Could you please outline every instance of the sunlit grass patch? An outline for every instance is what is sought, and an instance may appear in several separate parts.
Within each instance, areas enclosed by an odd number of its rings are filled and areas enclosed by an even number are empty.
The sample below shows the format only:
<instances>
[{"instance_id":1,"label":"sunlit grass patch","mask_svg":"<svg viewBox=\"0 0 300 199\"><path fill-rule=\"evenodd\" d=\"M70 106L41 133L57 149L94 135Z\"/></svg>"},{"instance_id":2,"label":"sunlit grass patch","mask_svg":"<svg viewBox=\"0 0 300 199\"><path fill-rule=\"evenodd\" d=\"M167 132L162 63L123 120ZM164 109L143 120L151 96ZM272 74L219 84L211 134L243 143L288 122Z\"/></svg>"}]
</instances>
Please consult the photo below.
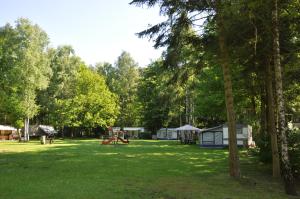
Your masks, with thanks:
<instances>
[{"instance_id":1,"label":"sunlit grass patch","mask_svg":"<svg viewBox=\"0 0 300 199\"><path fill-rule=\"evenodd\" d=\"M39 152L44 150L48 150L49 148L62 147L74 146L77 144L75 143L70 143L64 142L60 140L55 141L55 143L51 144L41 145L40 141L36 140L32 141L28 142L30 143L14 141L6 142L0 142L0 152L10 152L14 153L33 152Z\"/></svg>"},{"instance_id":2,"label":"sunlit grass patch","mask_svg":"<svg viewBox=\"0 0 300 199\"><path fill-rule=\"evenodd\" d=\"M206 199L223 198L234 198L283 199L288 198L283 192L282 185L276 181L272 180L270 171L266 165L262 165L255 159L242 150L241 162L243 178L237 182L228 176L228 150L216 149L202 149L195 145L182 145L175 141L161 141L131 140L130 144L100 145L101 141L96 139L72 140L55 140L54 144L41 145L38 140L29 143L7 142L0 142L0 169L1 181L0 192L0 198L20 198L24 199L39 198L75 198L159 198L202 198Z\"/></svg>"}]
</instances>

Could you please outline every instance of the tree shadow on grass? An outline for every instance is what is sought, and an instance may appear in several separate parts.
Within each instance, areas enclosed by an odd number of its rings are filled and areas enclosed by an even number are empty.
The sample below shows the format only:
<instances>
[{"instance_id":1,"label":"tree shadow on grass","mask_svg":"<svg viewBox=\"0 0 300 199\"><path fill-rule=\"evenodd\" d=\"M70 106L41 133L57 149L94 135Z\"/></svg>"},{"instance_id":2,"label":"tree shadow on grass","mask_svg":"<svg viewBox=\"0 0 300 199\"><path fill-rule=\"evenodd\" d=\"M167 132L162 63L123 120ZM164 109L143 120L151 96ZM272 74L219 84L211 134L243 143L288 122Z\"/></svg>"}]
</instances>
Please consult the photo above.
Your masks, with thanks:
<instances>
[{"instance_id":1,"label":"tree shadow on grass","mask_svg":"<svg viewBox=\"0 0 300 199\"><path fill-rule=\"evenodd\" d=\"M244 181L234 181L228 175L228 151L218 149L201 149L197 146L187 145L181 145L176 142L144 141L139 140L133 141L128 145L123 144L115 145L101 145L99 140L58 140L52 145L39 145L35 143L21 146L28 146L32 150L21 152L17 150L15 154L12 149L0 155L0 175L4 184L0 186L0 198L40 198L41 194L45 198L153 198L171 198L179 194L180 198L200 198L199 194L213 195L217 190L227 187L224 191L225 195L236 188L244 191L249 189L262 192L263 185L253 185L252 180L260 183L261 179L256 176L267 176L260 171L266 172L262 166L255 167L256 161L246 156L241 157L242 172L245 168L252 171L244 174ZM263 179L267 186L271 185L276 188L280 188L279 184L274 184ZM19 146L17 145L7 145L7 148Z\"/></svg>"}]
</instances>

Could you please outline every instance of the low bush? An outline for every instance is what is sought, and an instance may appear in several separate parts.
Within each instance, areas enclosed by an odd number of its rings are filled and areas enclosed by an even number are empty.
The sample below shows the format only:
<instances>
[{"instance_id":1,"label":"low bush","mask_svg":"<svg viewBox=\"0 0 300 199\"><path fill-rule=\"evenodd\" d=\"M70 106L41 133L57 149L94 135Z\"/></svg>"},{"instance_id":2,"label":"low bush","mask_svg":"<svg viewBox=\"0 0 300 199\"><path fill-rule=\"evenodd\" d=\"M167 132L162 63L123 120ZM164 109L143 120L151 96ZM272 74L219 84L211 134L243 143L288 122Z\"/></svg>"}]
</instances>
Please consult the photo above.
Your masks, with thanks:
<instances>
[{"instance_id":1,"label":"low bush","mask_svg":"<svg viewBox=\"0 0 300 199\"><path fill-rule=\"evenodd\" d=\"M292 167L293 172L296 178L300 178L300 130L298 129L294 129L289 131L288 132L288 137L289 151L290 159Z\"/></svg>"}]
</instances>

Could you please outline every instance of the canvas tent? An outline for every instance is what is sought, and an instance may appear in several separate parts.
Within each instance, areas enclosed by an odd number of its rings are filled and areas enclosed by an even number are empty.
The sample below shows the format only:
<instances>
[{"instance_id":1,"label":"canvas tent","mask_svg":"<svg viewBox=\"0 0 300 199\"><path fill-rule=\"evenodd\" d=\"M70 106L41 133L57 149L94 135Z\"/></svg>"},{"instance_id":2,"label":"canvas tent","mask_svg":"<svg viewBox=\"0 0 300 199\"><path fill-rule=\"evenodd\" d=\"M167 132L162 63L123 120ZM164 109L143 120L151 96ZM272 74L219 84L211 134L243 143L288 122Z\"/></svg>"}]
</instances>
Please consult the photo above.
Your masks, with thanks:
<instances>
[{"instance_id":1,"label":"canvas tent","mask_svg":"<svg viewBox=\"0 0 300 199\"><path fill-rule=\"evenodd\" d=\"M214 127L205 129L202 129L201 131L198 135L200 146L217 147L229 146L228 145L229 142L228 137L228 126L225 124L218 126ZM240 146L251 146L255 144L253 141L252 136L252 127L249 125L240 124L236 124L237 141L237 145Z\"/></svg>"},{"instance_id":2,"label":"canvas tent","mask_svg":"<svg viewBox=\"0 0 300 199\"><path fill-rule=\"evenodd\" d=\"M157 133L157 139L164 140L176 140L178 136L177 137L177 132L175 128L162 128L158 130Z\"/></svg>"},{"instance_id":3,"label":"canvas tent","mask_svg":"<svg viewBox=\"0 0 300 199\"><path fill-rule=\"evenodd\" d=\"M194 127L188 124L174 129L178 132L179 138L182 144L183 143L188 144L192 143L196 143L197 135L201 130L201 129Z\"/></svg>"},{"instance_id":4,"label":"canvas tent","mask_svg":"<svg viewBox=\"0 0 300 199\"><path fill-rule=\"evenodd\" d=\"M117 127L112 127L113 132L117 132L121 130L126 131L128 136L130 136L128 137L132 139L134 138L138 138L140 137L140 133L144 133L145 132L145 128L143 127L123 127L125 128Z\"/></svg>"},{"instance_id":5,"label":"canvas tent","mask_svg":"<svg viewBox=\"0 0 300 199\"><path fill-rule=\"evenodd\" d=\"M140 138L140 133L144 133L145 131L144 127L124 127L124 131L127 131L128 133L129 138L133 138L132 139L136 138Z\"/></svg>"}]
</instances>

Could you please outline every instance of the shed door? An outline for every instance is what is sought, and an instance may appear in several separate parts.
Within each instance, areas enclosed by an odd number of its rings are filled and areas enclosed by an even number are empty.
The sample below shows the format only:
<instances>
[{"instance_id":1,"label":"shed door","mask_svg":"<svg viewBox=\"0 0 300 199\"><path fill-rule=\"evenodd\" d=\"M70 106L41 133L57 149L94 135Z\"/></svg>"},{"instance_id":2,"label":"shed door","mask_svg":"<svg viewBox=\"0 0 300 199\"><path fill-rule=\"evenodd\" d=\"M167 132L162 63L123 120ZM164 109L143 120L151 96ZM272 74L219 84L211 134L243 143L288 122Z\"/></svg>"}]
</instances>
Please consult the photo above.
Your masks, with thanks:
<instances>
[{"instance_id":1,"label":"shed door","mask_svg":"<svg viewBox=\"0 0 300 199\"><path fill-rule=\"evenodd\" d=\"M223 143L223 135L222 134L224 133L220 132L215 132L215 145L222 145Z\"/></svg>"}]
</instances>

